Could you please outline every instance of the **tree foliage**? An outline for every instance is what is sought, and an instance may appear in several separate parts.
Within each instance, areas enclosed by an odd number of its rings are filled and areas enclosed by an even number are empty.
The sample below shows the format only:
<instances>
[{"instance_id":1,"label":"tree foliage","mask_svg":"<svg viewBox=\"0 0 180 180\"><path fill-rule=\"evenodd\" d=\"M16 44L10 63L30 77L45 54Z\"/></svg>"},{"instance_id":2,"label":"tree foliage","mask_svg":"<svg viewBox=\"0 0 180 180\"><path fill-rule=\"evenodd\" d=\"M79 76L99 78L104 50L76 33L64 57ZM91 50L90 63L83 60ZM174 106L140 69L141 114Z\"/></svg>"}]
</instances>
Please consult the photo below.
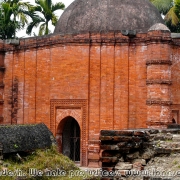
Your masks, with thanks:
<instances>
[{"instance_id":1,"label":"tree foliage","mask_svg":"<svg viewBox=\"0 0 180 180\"><path fill-rule=\"evenodd\" d=\"M55 4L52 3L52 0L36 0L36 6L32 5L28 2L24 2L21 0L4 0L4 1L0 3L0 37L1 39L5 39L16 38L16 34L18 30L24 29L27 24L27 26L26 33L30 35L34 27L38 27L39 25L39 35L42 35L50 33L48 26L49 21L51 21L54 26L56 25L58 18L55 14L54 12L59 9L63 9L65 8L64 4L60 2Z\"/></svg>"},{"instance_id":2,"label":"tree foliage","mask_svg":"<svg viewBox=\"0 0 180 180\"><path fill-rule=\"evenodd\" d=\"M16 36L16 32L21 29L23 29L28 22L29 13L29 9L33 6L31 4L27 2L23 2L20 0L4 0L0 5L0 38L3 39L15 38Z\"/></svg>"},{"instance_id":3,"label":"tree foliage","mask_svg":"<svg viewBox=\"0 0 180 180\"><path fill-rule=\"evenodd\" d=\"M180 32L180 0L150 0L155 7L157 8L164 18L166 24L169 28L171 31L172 32Z\"/></svg>"},{"instance_id":4,"label":"tree foliage","mask_svg":"<svg viewBox=\"0 0 180 180\"><path fill-rule=\"evenodd\" d=\"M32 21L28 26L26 32L27 34L31 34L32 30L34 27L38 27L40 24L39 31L38 35L46 35L50 33L49 27L48 24L51 20L53 26L55 26L58 20L58 18L55 14L54 12L57 10L64 9L65 7L65 5L63 3L59 2L55 4L52 3L52 0L37 0L35 1L37 5L37 6L34 7L33 13L38 13L42 14L42 18L41 16L34 16L32 17Z\"/></svg>"},{"instance_id":5,"label":"tree foliage","mask_svg":"<svg viewBox=\"0 0 180 180\"><path fill-rule=\"evenodd\" d=\"M3 39L12 38L14 36L16 28L17 29L19 29L19 26L18 28L19 24L18 23L11 20L10 18L11 14L11 10L6 6L1 6L0 11L0 38Z\"/></svg>"}]
</instances>

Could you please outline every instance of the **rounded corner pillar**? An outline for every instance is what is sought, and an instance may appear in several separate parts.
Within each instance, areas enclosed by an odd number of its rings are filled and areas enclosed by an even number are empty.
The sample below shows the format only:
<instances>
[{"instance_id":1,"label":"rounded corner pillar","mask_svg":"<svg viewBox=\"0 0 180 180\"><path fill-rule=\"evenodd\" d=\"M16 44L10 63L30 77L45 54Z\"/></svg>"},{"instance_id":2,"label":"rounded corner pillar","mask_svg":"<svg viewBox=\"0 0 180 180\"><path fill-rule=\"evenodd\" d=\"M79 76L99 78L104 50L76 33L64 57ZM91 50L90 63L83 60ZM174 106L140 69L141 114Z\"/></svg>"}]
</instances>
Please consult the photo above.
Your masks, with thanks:
<instances>
[{"instance_id":1,"label":"rounded corner pillar","mask_svg":"<svg viewBox=\"0 0 180 180\"><path fill-rule=\"evenodd\" d=\"M146 100L147 108L147 121L146 123L148 128L167 128L167 126L171 121L171 103L172 105L170 93L171 95L171 83L172 85L171 76L171 67L172 63L171 58L171 32L168 30L152 30L148 31L148 38L147 42L148 50L148 57L146 62L147 70L147 78L146 82L147 88L147 102Z\"/></svg>"}]
</instances>

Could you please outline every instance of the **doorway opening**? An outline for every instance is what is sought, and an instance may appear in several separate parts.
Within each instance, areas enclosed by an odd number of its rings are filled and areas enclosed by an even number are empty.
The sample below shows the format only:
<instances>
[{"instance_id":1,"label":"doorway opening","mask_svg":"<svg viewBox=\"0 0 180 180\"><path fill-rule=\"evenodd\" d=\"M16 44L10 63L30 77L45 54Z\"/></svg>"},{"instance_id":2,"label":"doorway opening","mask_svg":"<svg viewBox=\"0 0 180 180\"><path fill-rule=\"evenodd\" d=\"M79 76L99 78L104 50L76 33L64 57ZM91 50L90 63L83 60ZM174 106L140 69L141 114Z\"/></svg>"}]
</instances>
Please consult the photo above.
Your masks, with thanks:
<instances>
[{"instance_id":1,"label":"doorway opening","mask_svg":"<svg viewBox=\"0 0 180 180\"><path fill-rule=\"evenodd\" d=\"M172 110L172 123L180 124L179 123L179 110Z\"/></svg>"},{"instance_id":2,"label":"doorway opening","mask_svg":"<svg viewBox=\"0 0 180 180\"><path fill-rule=\"evenodd\" d=\"M78 122L72 117L70 116L65 118L66 122L65 120L63 129L62 134L62 153L67 156L73 161L79 163L80 161L80 128Z\"/></svg>"}]
</instances>

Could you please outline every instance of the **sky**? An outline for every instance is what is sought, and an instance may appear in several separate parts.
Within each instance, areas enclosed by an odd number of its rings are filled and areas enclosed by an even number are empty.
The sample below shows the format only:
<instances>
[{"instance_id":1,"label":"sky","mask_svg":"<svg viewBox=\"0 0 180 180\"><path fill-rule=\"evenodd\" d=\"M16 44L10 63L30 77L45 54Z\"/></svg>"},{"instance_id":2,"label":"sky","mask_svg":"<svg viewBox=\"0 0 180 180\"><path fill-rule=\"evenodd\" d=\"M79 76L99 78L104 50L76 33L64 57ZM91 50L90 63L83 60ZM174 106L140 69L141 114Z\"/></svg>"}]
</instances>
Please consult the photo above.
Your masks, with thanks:
<instances>
[{"instance_id":1,"label":"sky","mask_svg":"<svg viewBox=\"0 0 180 180\"><path fill-rule=\"evenodd\" d=\"M74 0L52 0L52 3L60 2L64 3L66 9ZM17 34L17 37L28 37L28 35L26 35L25 30L21 30L23 31L19 31ZM55 14L60 17L60 16L63 12L63 10L58 10L54 12L56 13ZM24 2L30 2L31 4L35 4L35 0L21 0ZM33 32L37 34L38 34L38 29L34 29L32 33L33 36ZM52 33L54 30L54 26L49 26Z\"/></svg>"}]
</instances>

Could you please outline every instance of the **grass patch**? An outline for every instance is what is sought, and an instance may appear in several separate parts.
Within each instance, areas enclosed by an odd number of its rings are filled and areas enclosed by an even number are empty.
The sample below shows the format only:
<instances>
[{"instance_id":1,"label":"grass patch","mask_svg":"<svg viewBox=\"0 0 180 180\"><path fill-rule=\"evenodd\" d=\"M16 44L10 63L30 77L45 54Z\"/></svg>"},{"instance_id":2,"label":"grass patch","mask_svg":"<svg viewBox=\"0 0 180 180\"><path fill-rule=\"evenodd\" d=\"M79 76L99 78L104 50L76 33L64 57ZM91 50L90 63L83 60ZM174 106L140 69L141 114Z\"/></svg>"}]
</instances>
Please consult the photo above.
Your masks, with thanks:
<instances>
[{"instance_id":1,"label":"grass patch","mask_svg":"<svg viewBox=\"0 0 180 180\"><path fill-rule=\"evenodd\" d=\"M175 165L179 164L177 163L179 162L175 160L173 163Z\"/></svg>"},{"instance_id":2,"label":"grass patch","mask_svg":"<svg viewBox=\"0 0 180 180\"><path fill-rule=\"evenodd\" d=\"M96 178L92 178L88 177L87 176L84 171L80 171L80 169L67 157L61 154L57 151L56 147L51 147L50 149L40 150L38 150L28 154L20 154L20 157L16 154L11 154L4 158L3 163L0 167L3 171L4 172L6 172L6 176L2 176L0 173L0 179L4 180L17 179L17 176L19 180L23 179L34 180L50 180L48 179L54 180L52 179L59 180L66 180L70 179L73 180L94 179ZM9 173L9 176L7 176L7 173Z\"/></svg>"}]
</instances>

